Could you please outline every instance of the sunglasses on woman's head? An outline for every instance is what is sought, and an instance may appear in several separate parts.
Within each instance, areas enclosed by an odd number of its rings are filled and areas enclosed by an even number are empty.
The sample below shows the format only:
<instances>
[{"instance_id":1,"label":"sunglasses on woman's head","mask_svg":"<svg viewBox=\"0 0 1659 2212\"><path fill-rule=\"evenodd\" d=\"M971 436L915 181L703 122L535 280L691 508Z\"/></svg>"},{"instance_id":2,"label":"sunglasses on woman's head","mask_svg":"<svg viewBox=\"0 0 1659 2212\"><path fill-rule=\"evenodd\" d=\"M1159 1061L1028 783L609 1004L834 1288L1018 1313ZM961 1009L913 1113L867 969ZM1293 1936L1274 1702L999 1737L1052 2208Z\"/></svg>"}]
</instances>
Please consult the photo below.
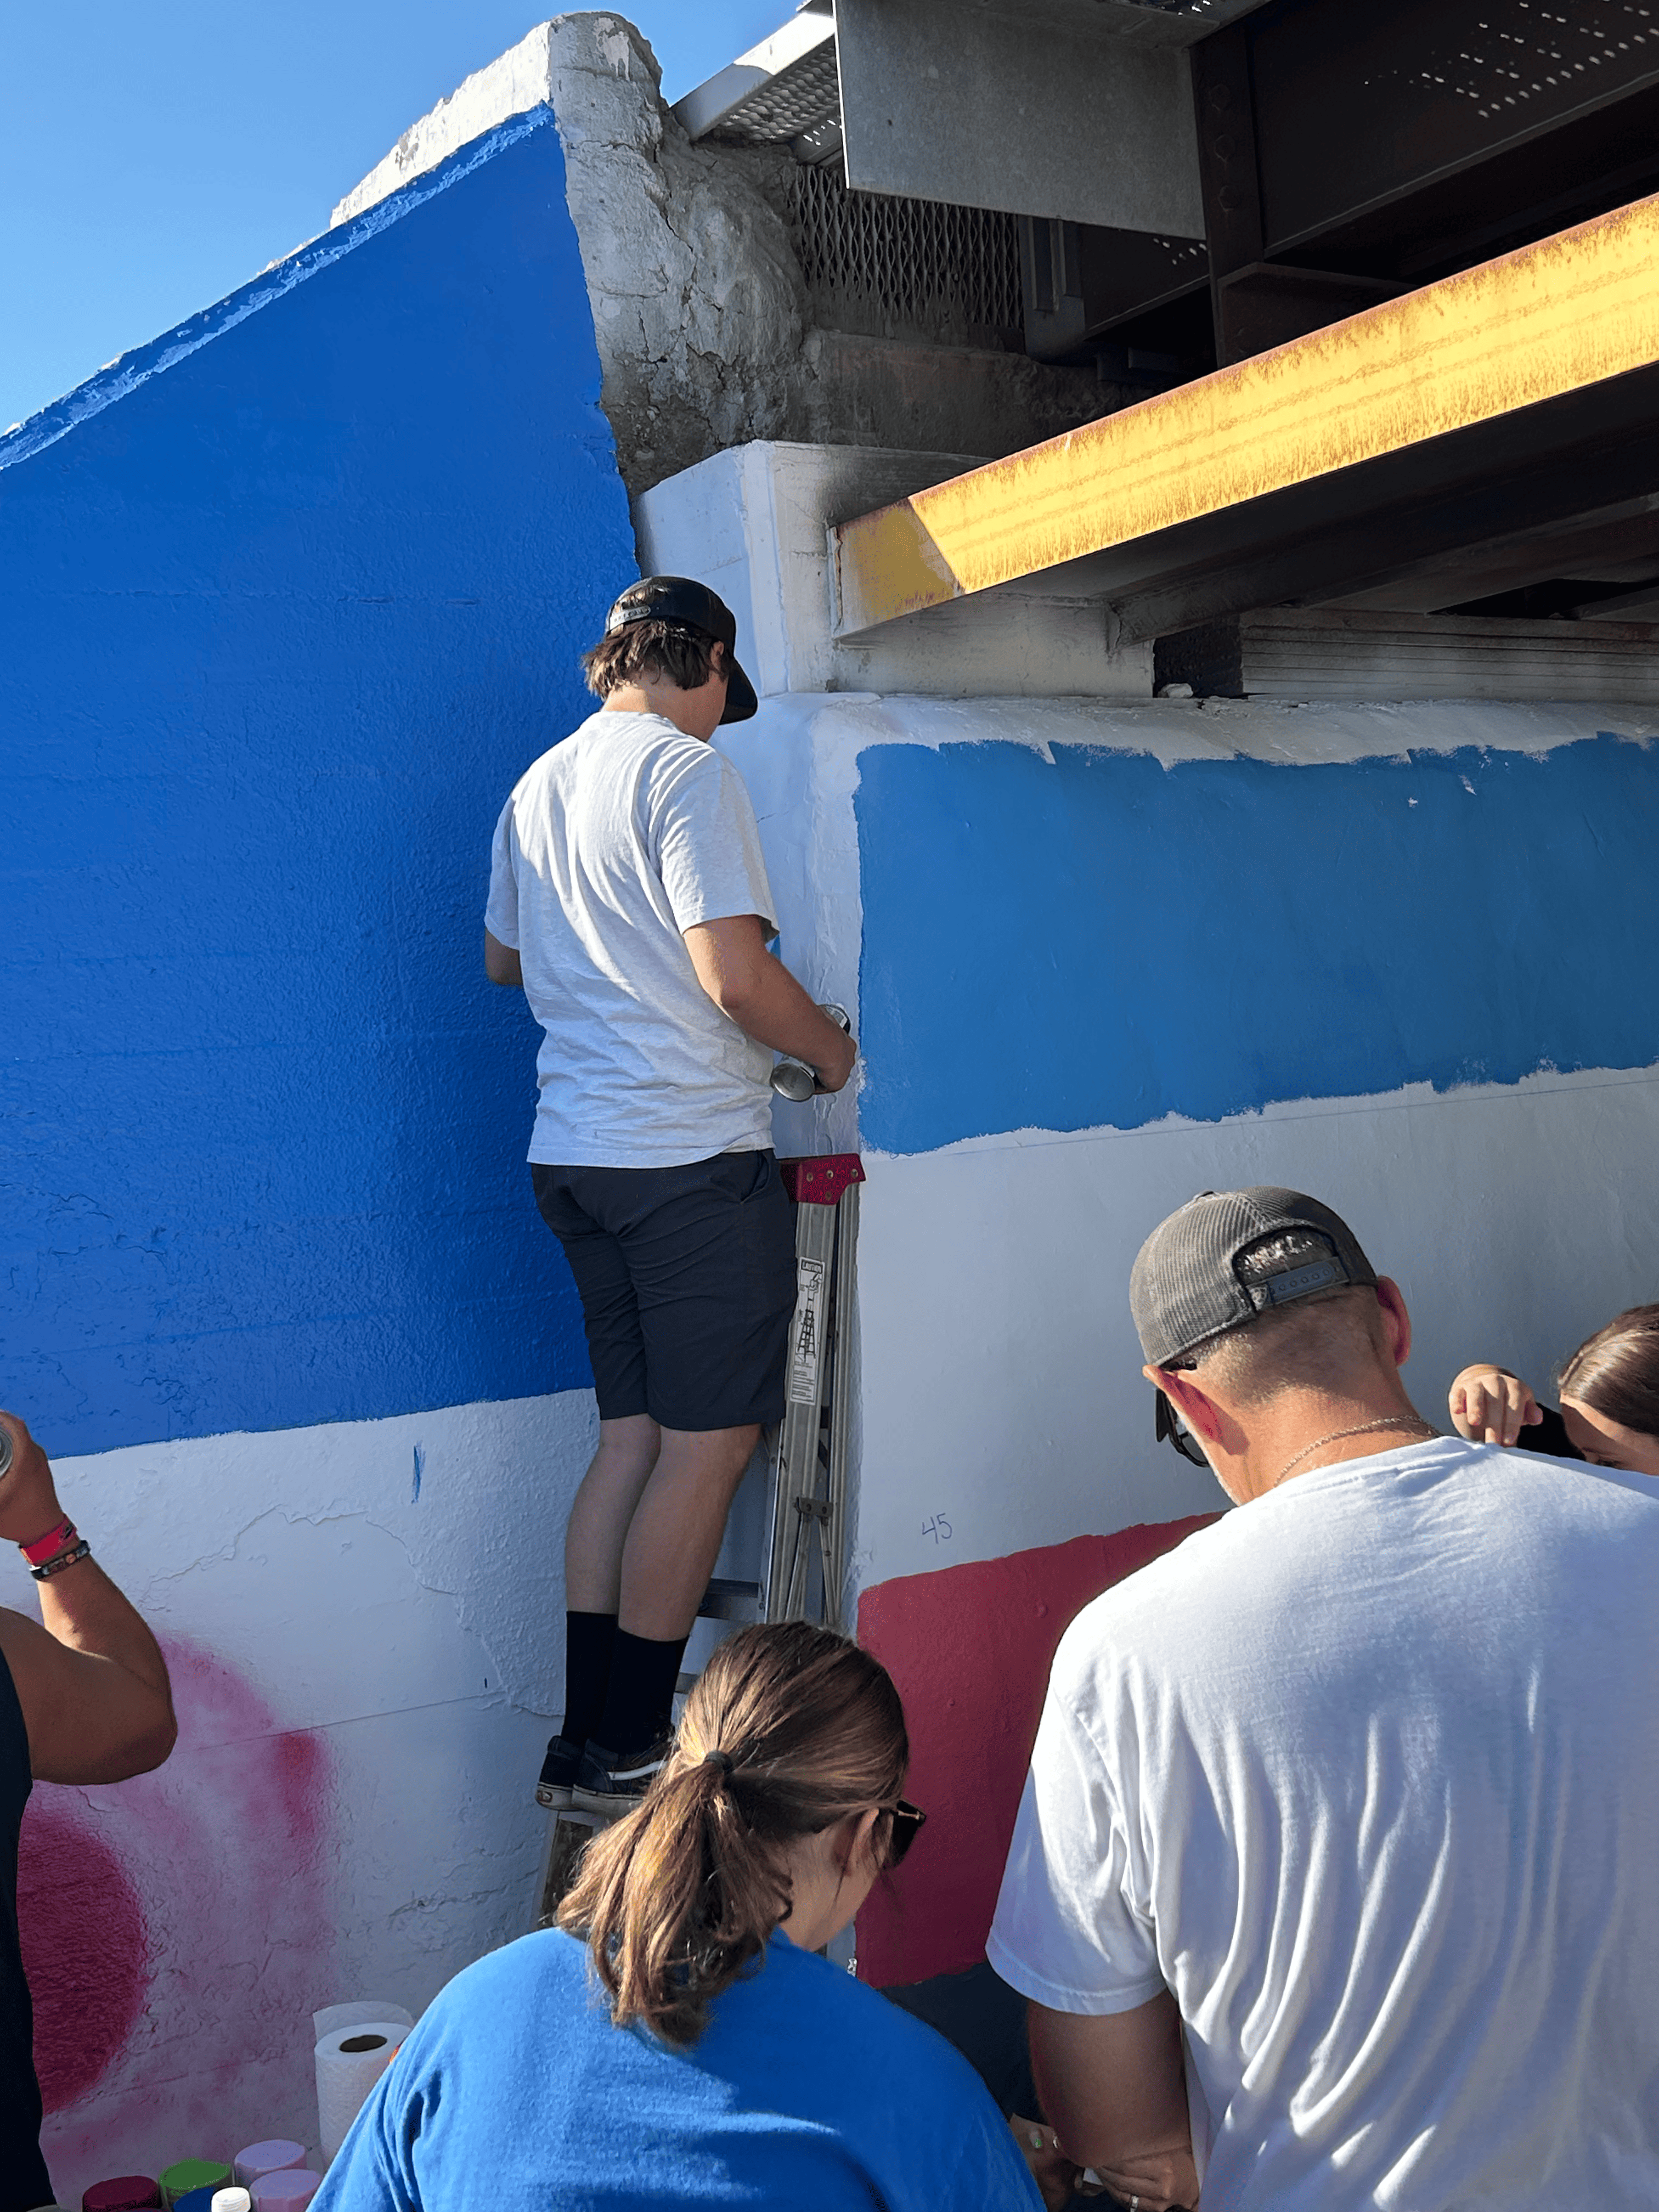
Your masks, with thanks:
<instances>
[{"instance_id":1,"label":"sunglasses on woman's head","mask_svg":"<svg viewBox=\"0 0 1659 2212\"><path fill-rule=\"evenodd\" d=\"M907 1855L917 1834L927 1821L927 1814L902 1799L894 1806L882 1808L890 1812L892 1826L885 1865L889 1870L898 1866Z\"/></svg>"}]
</instances>

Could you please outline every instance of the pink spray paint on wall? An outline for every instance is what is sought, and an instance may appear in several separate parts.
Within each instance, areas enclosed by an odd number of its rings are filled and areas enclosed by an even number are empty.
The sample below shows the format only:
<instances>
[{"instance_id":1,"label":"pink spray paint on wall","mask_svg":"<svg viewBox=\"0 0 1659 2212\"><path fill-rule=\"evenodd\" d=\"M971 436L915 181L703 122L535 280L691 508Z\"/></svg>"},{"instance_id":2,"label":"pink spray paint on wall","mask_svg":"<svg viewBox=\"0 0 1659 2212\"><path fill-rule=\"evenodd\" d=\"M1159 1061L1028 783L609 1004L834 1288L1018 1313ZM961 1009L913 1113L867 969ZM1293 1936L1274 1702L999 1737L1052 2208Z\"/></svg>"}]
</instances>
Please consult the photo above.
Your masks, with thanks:
<instances>
[{"instance_id":1,"label":"pink spray paint on wall","mask_svg":"<svg viewBox=\"0 0 1659 2212\"><path fill-rule=\"evenodd\" d=\"M35 2051L47 2114L43 2143L59 2196L72 2197L104 2172L156 2170L173 2159L285 2130L307 2141L314 2131L307 2031L310 2009L334 1996L326 1890L331 1807L329 1753L319 1734L288 1730L252 1684L199 1646L173 1639L166 1645L180 1728L173 1757L156 1772L112 1786L80 1789L37 1785L22 1826L18 1915L35 2010Z\"/></svg>"}]
</instances>

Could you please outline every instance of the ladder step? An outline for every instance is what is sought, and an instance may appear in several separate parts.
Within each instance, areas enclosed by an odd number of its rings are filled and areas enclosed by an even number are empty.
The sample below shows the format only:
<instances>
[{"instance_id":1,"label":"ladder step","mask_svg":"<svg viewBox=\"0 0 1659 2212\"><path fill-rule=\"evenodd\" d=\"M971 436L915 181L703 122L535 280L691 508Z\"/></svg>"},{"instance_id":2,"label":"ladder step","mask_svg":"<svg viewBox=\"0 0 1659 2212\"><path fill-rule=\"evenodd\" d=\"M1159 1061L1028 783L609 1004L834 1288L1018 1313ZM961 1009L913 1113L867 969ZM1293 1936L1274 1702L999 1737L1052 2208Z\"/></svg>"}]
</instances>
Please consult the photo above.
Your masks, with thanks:
<instances>
[{"instance_id":1,"label":"ladder step","mask_svg":"<svg viewBox=\"0 0 1659 2212\"><path fill-rule=\"evenodd\" d=\"M698 1609L698 1617L726 1620L751 1621L757 1618L762 1589L759 1582L716 1577L711 1580Z\"/></svg>"}]
</instances>

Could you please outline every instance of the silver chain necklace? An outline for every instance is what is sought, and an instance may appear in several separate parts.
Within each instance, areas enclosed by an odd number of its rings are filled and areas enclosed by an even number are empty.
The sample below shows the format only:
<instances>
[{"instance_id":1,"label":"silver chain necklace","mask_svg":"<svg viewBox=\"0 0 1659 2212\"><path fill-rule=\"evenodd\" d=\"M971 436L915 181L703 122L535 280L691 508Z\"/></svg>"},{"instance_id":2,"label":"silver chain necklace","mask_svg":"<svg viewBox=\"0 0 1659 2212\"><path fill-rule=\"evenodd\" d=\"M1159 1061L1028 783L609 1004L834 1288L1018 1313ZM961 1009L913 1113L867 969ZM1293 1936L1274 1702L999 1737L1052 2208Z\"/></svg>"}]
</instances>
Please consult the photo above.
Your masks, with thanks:
<instances>
[{"instance_id":1,"label":"silver chain necklace","mask_svg":"<svg viewBox=\"0 0 1659 2212\"><path fill-rule=\"evenodd\" d=\"M1384 1431L1413 1429L1420 1431L1425 1437L1437 1436L1438 1432L1432 1425L1417 1417L1385 1416L1364 1424L1332 1432L1306 1446L1286 1463L1267 1487L1275 1488L1298 1466L1315 1453L1333 1443Z\"/></svg>"}]
</instances>

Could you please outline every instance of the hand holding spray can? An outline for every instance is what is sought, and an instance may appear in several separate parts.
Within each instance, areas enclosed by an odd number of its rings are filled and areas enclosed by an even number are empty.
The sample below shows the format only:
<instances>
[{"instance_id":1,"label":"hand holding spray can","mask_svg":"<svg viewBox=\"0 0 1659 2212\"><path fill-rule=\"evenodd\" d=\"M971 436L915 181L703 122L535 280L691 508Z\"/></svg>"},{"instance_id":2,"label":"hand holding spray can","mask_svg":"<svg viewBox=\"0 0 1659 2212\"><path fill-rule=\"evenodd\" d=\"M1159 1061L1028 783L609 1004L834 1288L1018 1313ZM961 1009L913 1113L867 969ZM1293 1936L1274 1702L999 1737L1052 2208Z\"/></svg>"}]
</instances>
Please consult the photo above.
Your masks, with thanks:
<instances>
[{"instance_id":1,"label":"hand holding spray can","mask_svg":"<svg viewBox=\"0 0 1659 2212\"><path fill-rule=\"evenodd\" d=\"M816 1070L798 1059L785 1054L774 1066L769 1078L771 1086L780 1096L796 1103L804 1103L821 1094ZM846 1009L837 1004L829 1002L822 1004L819 1010L837 1024L845 1033L851 1035L850 1018Z\"/></svg>"}]
</instances>

